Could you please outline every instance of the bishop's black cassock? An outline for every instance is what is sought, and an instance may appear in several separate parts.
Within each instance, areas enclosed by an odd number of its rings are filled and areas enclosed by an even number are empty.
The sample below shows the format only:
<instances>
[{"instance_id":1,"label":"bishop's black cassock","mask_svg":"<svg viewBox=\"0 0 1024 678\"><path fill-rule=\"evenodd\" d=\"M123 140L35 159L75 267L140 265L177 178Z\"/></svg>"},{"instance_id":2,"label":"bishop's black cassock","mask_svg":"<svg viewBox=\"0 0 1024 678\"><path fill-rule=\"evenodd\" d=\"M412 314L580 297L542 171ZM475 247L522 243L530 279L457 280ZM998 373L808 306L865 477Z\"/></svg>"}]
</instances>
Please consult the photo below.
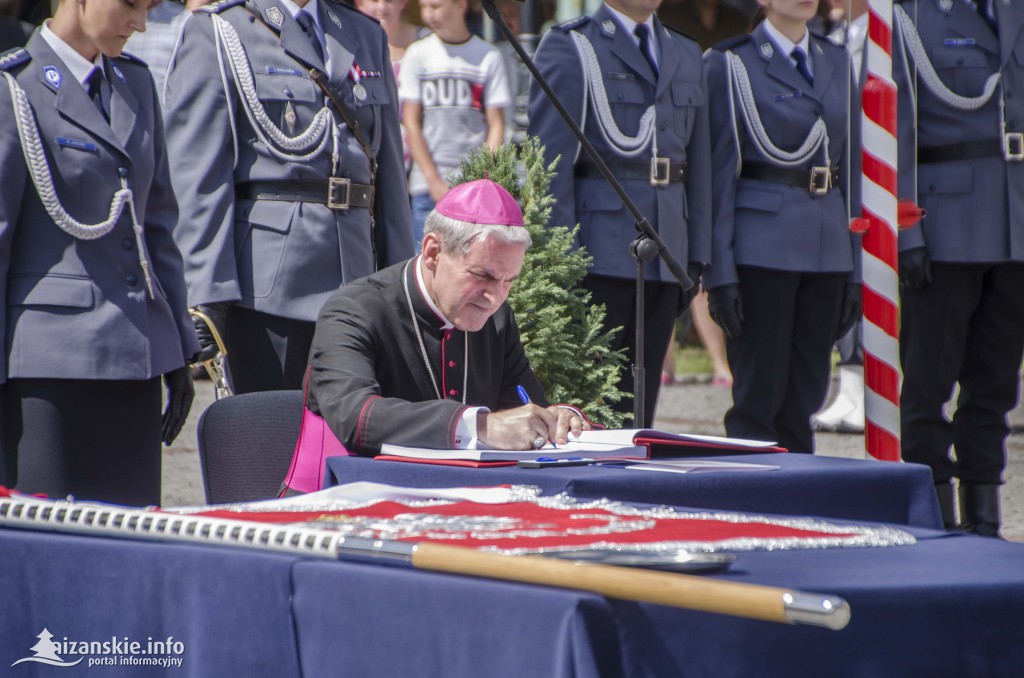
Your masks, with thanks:
<instances>
[{"instance_id":1,"label":"bishop's black cassock","mask_svg":"<svg viewBox=\"0 0 1024 678\"><path fill-rule=\"evenodd\" d=\"M444 449L457 447L456 429L463 412L469 407L484 406L496 411L522 405L515 386L522 385L536 404L547 407L548 402L527 360L511 308L505 302L479 331L467 333L457 329L443 330L445 322L429 307L418 287L414 270L420 261L416 257L344 286L327 301L320 313L310 355L309 409L322 416L348 451L365 455L379 454L381 443ZM427 368L416 333L420 333L437 389ZM402 278L407 282L408 299Z\"/></svg>"}]
</instances>

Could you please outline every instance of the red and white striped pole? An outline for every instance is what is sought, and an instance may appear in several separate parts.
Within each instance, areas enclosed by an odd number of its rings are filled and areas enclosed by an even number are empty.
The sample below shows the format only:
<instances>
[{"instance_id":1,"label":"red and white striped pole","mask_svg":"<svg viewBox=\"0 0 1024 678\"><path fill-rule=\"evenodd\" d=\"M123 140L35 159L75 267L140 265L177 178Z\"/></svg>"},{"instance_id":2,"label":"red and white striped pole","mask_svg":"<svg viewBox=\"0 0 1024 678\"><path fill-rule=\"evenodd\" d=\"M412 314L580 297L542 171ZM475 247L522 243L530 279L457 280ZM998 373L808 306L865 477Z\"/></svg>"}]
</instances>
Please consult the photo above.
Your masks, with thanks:
<instances>
[{"instance_id":1,"label":"red and white striped pole","mask_svg":"<svg viewBox=\"0 0 1024 678\"><path fill-rule=\"evenodd\" d=\"M869 226L863 236L863 332L865 395L865 440L867 453L877 459L895 461L900 460L899 372L898 253L897 147L896 138L897 112L897 92L892 76L892 0L869 0L866 77L862 100L862 138L863 150L862 209Z\"/></svg>"}]
</instances>

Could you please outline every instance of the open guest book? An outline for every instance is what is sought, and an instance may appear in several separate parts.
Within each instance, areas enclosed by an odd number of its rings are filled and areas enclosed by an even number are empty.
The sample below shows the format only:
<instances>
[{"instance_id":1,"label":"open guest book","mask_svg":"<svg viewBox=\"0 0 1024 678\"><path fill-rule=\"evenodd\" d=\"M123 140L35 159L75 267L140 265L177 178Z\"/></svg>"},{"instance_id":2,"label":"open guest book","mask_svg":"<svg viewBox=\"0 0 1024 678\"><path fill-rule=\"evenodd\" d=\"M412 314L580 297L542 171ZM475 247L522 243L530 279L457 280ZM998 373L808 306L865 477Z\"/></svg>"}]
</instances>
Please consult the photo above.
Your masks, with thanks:
<instances>
[{"instance_id":1,"label":"open guest book","mask_svg":"<svg viewBox=\"0 0 1024 678\"><path fill-rule=\"evenodd\" d=\"M566 444L555 447L549 444L540 449L523 451L512 451L488 449L432 449L405 447L387 444L382 445L379 457L400 458L411 461L444 462L451 461L474 462L505 462L511 464L521 460L534 460L539 458L558 459L570 457L583 457L593 459L613 459L646 458L648 449L630 442L572 441Z\"/></svg>"},{"instance_id":2,"label":"open guest book","mask_svg":"<svg viewBox=\"0 0 1024 678\"><path fill-rule=\"evenodd\" d=\"M644 456L655 458L660 457L716 456L735 454L756 454L778 452L787 452L785 448L778 446L775 442L692 434L682 434L668 433L652 429L608 429L585 431L578 437L573 437L574 441L587 444L634 445L645 448Z\"/></svg>"}]
</instances>

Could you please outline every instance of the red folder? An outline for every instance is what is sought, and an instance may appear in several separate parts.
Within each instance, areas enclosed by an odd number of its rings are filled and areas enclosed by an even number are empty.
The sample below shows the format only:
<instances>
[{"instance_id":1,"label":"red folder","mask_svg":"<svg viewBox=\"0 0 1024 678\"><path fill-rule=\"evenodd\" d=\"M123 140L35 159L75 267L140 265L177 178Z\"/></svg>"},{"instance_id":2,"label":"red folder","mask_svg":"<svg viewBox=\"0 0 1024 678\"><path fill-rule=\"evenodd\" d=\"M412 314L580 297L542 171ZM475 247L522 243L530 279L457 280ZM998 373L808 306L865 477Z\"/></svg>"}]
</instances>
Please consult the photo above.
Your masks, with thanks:
<instances>
[{"instance_id":1,"label":"red folder","mask_svg":"<svg viewBox=\"0 0 1024 678\"><path fill-rule=\"evenodd\" d=\"M517 461L487 461L465 460L439 459L432 459L387 455L377 455L374 459L380 461L389 461L451 466L479 468L483 468L507 466L515 466Z\"/></svg>"}]
</instances>

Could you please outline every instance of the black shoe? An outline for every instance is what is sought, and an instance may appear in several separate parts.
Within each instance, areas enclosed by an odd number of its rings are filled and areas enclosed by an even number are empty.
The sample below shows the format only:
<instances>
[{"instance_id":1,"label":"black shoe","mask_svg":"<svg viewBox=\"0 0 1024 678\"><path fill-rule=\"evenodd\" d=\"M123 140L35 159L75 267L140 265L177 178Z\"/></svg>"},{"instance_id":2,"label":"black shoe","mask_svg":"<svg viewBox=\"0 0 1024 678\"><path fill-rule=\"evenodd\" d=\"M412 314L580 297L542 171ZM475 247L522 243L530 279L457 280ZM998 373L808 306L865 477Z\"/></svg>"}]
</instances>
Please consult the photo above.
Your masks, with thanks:
<instances>
[{"instance_id":1,"label":"black shoe","mask_svg":"<svg viewBox=\"0 0 1024 678\"><path fill-rule=\"evenodd\" d=\"M973 485L960 483L959 492L961 519L961 527L964 531L971 532L980 536L999 538L999 530L1001 525L999 491L999 485L994 484L986 485Z\"/></svg>"}]
</instances>

